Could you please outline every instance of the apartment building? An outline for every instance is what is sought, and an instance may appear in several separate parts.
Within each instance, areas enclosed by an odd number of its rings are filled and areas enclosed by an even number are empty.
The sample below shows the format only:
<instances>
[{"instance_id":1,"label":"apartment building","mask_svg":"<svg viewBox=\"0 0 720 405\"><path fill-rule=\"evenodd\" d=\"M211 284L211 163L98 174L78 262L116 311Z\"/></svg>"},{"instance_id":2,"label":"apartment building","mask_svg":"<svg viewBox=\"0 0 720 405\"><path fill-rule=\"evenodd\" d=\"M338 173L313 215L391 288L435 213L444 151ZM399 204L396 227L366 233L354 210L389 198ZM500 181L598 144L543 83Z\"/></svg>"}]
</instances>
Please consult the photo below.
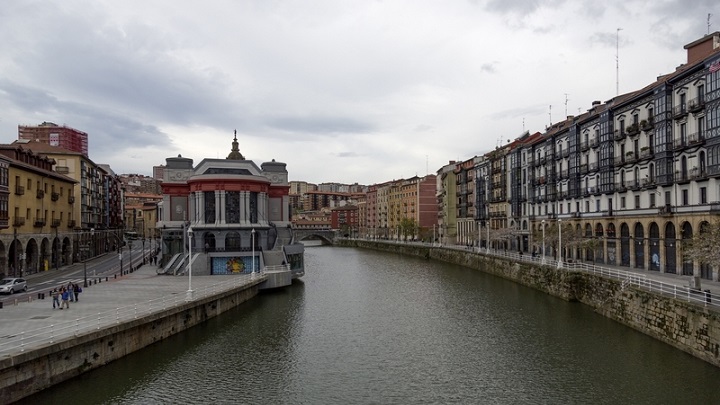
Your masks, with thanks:
<instances>
[{"instance_id":1,"label":"apartment building","mask_svg":"<svg viewBox=\"0 0 720 405\"><path fill-rule=\"evenodd\" d=\"M720 209L720 33L716 32L687 45L687 61L671 73L661 76L644 88L611 98L605 102L595 101L587 112L550 125L542 133L524 134L512 143L486 154L484 160L475 164L476 182L476 220L488 231L506 229L512 236L504 246L523 251L537 251L543 243L539 240L543 228L556 230L557 235L547 247L547 252L566 260L578 260L717 279L717 271L684 255L682 246L708 226ZM441 197L451 189L446 182L438 182L438 202L444 214L446 202Z\"/></svg>"}]
</instances>

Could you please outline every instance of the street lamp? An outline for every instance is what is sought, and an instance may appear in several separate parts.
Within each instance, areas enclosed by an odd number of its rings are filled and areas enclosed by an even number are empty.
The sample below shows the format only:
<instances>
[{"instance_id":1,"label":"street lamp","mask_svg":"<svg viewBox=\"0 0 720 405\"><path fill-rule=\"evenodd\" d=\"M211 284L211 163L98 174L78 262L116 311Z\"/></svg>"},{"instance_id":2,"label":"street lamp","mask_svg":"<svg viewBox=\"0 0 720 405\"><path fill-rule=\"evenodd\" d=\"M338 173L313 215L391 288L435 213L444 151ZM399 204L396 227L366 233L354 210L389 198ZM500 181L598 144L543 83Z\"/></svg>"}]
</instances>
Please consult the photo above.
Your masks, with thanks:
<instances>
[{"instance_id":1,"label":"street lamp","mask_svg":"<svg viewBox=\"0 0 720 405\"><path fill-rule=\"evenodd\" d=\"M84 261L83 260L84 280L84 287L86 288L88 287L87 272L87 261L89 258L86 252L86 257ZM91 240L94 236L94 228L91 228L90 232L91 236ZM87 247L88 243L86 240L85 245L85 249L87 253L88 245Z\"/></svg>"},{"instance_id":2,"label":"street lamp","mask_svg":"<svg viewBox=\"0 0 720 405\"><path fill-rule=\"evenodd\" d=\"M489 254L490 240L489 232L490 228L490 226L489 228L490 223L489 221L485 221L486 229L486 234L487 238L486 245L486 254Z\"/></svg>"},{"instance_id":3,"label":"street lamp","mask_svg":"<svg viewBox=\"0 0 720 405\"><path fill-rule=\"evenodd\" d=\"M542 246L542 255L541 264L545 265L545 222L544 218L541 222L542 228L542 241L543 239Z\"/></svg>"},{"instance_id":4,"label":"street lamp","mask_svg":"<svg viewBox=\"0 0 720 405\"><path fill-rule=\"evenodd\" d=\"M193 292L191 282L192 284L192 270L191 266L192 260L192 248L193 242L192 244L193 231L190 225L187 230L188 240L188 248L189 252L188 259L188 290L186 296L186 301L190 301L193 300Z\"/></svg>"},{"instance_id":5,"label":"street lamp","mask_svg":"<svg viewBox=\"0 0 720 405\"><path fill-rule=\"evenodd\" d=\"M132 272L132 244L133 246L132 240L130 240L128 241L129 251L129 271Z\"/></svg>"},{"instance_id":6,"label":"street lamp","mask_svg":"<svg viewBox=\"0 0 720 405\"><path fill-rule=\"evenodd\" d=\"M255 276L255 231L254 227L251 231L251 237L252 253L252 257L251 274Z\"/></svg>"},{"instance_id":7,"label":"street lamp","mask_svg":"<svg viewBox=\"0 0 720 405\"><path fill-rule=\"evenodd\" d=\"M558 268L562 268L562 227L562 219L558 219L558 231L559 235L558 246L558 259L557 266Z\"/></svg>"}]
</instances>

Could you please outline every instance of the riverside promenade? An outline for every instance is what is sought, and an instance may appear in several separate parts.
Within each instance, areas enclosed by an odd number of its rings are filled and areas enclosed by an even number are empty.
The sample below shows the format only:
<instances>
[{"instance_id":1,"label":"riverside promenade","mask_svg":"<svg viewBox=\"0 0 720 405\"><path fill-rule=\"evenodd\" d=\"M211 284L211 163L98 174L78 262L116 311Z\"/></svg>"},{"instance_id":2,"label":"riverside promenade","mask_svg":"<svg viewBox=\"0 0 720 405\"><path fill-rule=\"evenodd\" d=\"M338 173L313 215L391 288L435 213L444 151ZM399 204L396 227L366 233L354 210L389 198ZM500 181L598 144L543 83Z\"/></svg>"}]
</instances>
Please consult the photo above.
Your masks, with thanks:
<instances>
[{"instance_id":1,"label":"riverside promenade","mask_svg":"<svg viewBox=\"0 0 720 405\"><path fill-rule=\"evenodd\" d=\"M0 403L8 403L95 368L175 334L239 305L257 294L259 285L268 279L264 274L192 276L192 299L188 300L188 276L157 275L157 266L143 265L134 271L117 278L109 277L84 288L77 302L71 302L68 309L53 309L53 302L49 294L50 286L44 290L45 299L38 299L36 294L16 304L6 302L0 313ZM56 361L60 352L64 361ZM70 280L81 285L83 280ZM34 277L28 277L30 284Z\"/></svg>"}]
</instances>

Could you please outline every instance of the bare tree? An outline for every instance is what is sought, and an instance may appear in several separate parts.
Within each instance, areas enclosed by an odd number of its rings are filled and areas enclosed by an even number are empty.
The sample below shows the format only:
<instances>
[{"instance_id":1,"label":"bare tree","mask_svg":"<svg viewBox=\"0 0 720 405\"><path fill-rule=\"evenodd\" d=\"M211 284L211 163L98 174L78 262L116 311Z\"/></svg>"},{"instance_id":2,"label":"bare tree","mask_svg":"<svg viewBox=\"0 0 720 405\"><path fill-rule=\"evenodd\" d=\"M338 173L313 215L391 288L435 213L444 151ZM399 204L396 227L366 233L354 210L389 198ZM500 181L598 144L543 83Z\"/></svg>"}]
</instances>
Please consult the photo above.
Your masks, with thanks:
<instances>
[{"instance_id":1,"label":"bare tree","mask_svg":"<svg viewBox=\"0 0 720 405\"><path fill-rule=\"evenodd\" d=\"M720 218L716 218L706 226L701 227L700 232L689 241L684 241L683 250L684 255L698 261L701 264L715 264L720 262Z\"/></svg>"}]
</instances>

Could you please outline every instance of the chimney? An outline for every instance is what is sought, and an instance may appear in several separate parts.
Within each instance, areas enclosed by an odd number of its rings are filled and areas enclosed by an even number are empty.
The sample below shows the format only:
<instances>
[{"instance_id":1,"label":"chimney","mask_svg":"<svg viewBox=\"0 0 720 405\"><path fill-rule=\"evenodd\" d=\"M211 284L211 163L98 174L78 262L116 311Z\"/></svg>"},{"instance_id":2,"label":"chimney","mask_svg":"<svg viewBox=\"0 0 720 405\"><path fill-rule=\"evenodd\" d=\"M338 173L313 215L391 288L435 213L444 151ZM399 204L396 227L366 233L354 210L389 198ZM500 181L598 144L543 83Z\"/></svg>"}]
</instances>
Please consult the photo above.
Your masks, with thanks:
<instances>
[{"instance_id":1,"label":"chimney","mask_svg":"<svg viewBox=\"0 0 720 405\"><path fill-rule=\"evenodd\" d=\"M705 58L711 54L716 49L720 48L720 31L716 31L684 46L687 51L687 63L692 64Z\"/></svg>"}]
</instances>

